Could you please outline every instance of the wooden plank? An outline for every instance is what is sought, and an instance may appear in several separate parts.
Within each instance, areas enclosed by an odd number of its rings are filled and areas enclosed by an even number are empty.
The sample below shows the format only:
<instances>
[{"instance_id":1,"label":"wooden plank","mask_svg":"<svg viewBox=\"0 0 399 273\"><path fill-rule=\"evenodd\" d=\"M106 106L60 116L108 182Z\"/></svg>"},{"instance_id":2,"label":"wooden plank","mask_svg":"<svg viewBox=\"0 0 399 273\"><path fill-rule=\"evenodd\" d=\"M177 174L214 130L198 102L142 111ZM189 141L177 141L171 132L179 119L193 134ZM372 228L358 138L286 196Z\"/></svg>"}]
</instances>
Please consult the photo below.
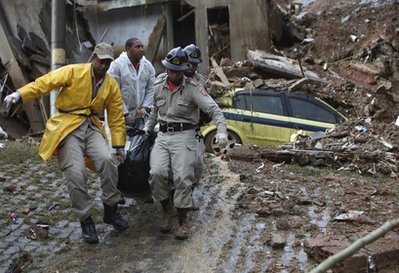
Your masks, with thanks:
<instances>
[{"instance_id":1,"label":"wooden plank","mask_svg":"<svg viewBox=\"0 0 399 273\"><path fill-rule=\"evenodd\" d=\"M253 65L263 70L268 73L280 76L288 79L303 78L301 69L297 61L287 58L280 56L274 55L263 51L257 50L247 50L247 56L248 60L252 62ZM312 81L326 83L327 81L321 78L315 73L311 71L307 71L304 67L303 72L306 78Z\"/></svg>"},{"instance_id":2,"label":"wooden plank","mask_svg":"<svg viewBox=\"0 0 399 273\"><path fill-rule=\"evenodd\" d=\"M188 17L195 12L195 9L191 9L189 12L177 19L177 22L180 22L184 20Z\"/></svg>"},{"instance_id":3,"label":"wooden plank","mask_svg":"<svg viewBox=\"0 0 399 273\"><path fill-rule=\"evenodd\" d=\"M153 31L149 37L148 46L146 50L146 56L150 62L154 62L155 59L162 39L162 37L164 34L166 24L166 20L164 16L161 16L154 27Z\"/></svg>"},{"instance_id":4,"label":"wooden plank","mask_svg":"<svg viewBox=\"0 0 399 273\"><path fill-rule=\"evenodd\" d=\"M215 73L220 79L225 86L225 87L229 87L230 85L230 83L224 73L222 68L219 66L214 58L211 58L212 65L213 67L212 69Z\"/></svg>"}]
</instances>

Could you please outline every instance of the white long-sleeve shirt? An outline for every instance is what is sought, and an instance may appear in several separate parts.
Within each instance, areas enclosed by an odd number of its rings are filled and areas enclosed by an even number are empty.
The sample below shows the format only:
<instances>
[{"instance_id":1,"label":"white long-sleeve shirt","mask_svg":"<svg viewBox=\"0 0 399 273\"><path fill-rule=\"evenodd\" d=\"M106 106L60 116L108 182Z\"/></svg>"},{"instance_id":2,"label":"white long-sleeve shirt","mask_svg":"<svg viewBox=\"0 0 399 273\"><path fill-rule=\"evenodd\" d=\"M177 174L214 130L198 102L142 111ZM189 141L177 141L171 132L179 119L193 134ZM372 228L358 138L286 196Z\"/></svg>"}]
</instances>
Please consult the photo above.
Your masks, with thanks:
<instances>
[{"instance_id":1,"label":"white long-sleeve shirt","mask_svg":"<svg viewBox=\"0 0 399 273\"><path fill-rule=\"evenodd\" d=\"M129 113L131 116L135 116L137 110L143 107L151 108L153 104L155 74L155 70L152 64L144 56L141 58L138 72L134 67L128 57L126 52L122 52L120 56L113 61L108 71L115 79L119 84L122 94L124 105L124 114Z\"/></svg>"}]
</instances>

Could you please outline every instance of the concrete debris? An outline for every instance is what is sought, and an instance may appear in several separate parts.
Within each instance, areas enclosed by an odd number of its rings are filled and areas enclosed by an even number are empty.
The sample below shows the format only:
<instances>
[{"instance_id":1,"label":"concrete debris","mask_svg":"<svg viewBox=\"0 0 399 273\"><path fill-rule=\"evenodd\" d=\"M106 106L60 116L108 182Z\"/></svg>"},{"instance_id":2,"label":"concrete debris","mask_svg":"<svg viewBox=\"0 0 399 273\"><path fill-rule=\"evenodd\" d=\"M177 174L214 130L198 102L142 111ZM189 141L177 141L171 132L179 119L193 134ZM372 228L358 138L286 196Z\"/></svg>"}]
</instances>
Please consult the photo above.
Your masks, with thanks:
<instances>
[{"instance_id":1,"label":"concrete debris","mask_svg":"<svg viewBox=\"0 0 399 273\"><path fill-rule=\"evenodd\" d=\"M2 127L0 125L0 139L4 139L8 138L8 134L4 131Z\"/></svg>"}]
</instances>

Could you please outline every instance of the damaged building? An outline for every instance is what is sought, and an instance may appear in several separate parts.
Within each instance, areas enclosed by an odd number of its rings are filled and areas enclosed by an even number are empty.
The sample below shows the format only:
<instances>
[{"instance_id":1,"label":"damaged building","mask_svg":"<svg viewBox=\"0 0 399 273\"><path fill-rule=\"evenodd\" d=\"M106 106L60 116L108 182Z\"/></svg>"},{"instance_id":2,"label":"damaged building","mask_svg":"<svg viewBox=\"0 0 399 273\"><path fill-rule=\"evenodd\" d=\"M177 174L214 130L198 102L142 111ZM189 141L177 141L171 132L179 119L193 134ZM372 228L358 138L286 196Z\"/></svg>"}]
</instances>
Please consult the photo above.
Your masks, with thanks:
<instances>
[{"instance_id":1,"label":"damaged building","mask_svg":"<svg viewBox=\"0 0 399 273\"><path fill-rule=\"evenodd\" d=\"M0 2L0 15L1 19L0 34L3 46L0 53L1 65L1 73L2 99L10 92L57 67L54 58L60 57L60 52L52 49L52 36L60 36L61 41L56 41L56 46L65 48L64 64L87 62L95 45L103 41L113 44L116 57L123 51L126 38L137 37L142 40L146 51L146 56L154 65L159 74L163 69L160 62L168 51L175 46L184 46L191 43L197 44L201 49L204 61L199 67L200 72L207 75L212 64L219 63L223 57L236 61L246 60L247 49L268 51L271 46L270 22L275 25L275 37L282 40L281 18L275 14L278 9L269 1L211 0L195 0L177 1L155 0L105 1L87 0L49 1L35 0L28 2L20 0L10 2L4 0ZM14 106L7 114L3 108L2 126L7 130L16 125L7 119L16 117L25 122L30 134L40 134L50 113L50 100L49 95L22 106ZM52 14L56 14L54 10L56 5L63 7L58 7L58 12L66 12L54 21L65 21L65 32L64 36L52 28Z\"/></svg>"}]
</instances>

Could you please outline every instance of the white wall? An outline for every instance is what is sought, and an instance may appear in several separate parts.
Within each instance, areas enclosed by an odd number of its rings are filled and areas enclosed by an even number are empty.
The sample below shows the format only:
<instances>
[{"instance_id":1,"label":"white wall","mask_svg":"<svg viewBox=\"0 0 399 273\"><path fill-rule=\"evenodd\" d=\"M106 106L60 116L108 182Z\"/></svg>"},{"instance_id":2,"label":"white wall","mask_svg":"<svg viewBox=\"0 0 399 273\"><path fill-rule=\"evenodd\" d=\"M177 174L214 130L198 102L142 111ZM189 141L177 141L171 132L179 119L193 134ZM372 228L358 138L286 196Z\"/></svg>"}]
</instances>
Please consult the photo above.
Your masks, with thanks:
<instances>
[{"instance_id":1,"label":"white wall","mask_svg":"<svg viewBox=\"0 0 399 273\"><path fill-rule=\"evenodd\" d=\"M150 5L144 6L126 8L110 10L95 14L86 12L84 15L88 22L90 31L97 43L100 42L101 37L108 27L108 31L103 40L105 42L114 43L114 47L116 56L124 50L125 41L129 38L136 37L140 39L143 43L146 49L148 45L148 40L158 19L162 14L162 5Z\"/></svg>"}]
</instances>

